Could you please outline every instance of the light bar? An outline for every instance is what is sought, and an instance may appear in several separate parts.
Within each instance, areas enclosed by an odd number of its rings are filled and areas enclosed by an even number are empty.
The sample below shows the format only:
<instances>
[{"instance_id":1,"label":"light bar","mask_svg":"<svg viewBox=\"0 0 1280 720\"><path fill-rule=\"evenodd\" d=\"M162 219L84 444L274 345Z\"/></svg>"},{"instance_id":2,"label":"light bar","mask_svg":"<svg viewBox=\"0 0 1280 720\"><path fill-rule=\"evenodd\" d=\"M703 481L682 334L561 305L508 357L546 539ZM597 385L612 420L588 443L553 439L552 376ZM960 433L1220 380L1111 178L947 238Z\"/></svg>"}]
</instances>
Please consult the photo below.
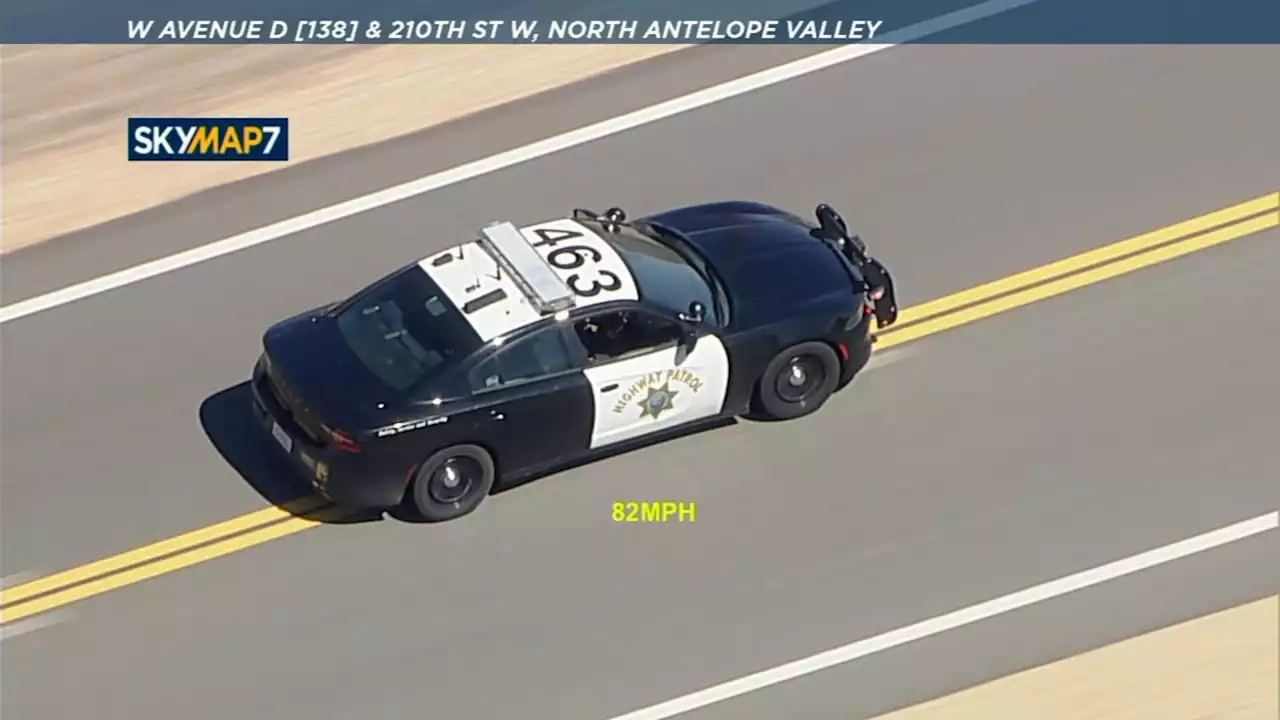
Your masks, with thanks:
<instances>
[{"instance_id":1,"label":"light bar","mask_svg":"<svg viewBox=\"0 0 1280 720\"><path fill-rule=\"evenodd\" d=\"M480 244L494 259L503 271L507 272L537 311L543 315L573 308L575 296L573 292L548 263L530 244L515 225L509 222L497 222L483 228Z\"/></svg>"}]
</instances>

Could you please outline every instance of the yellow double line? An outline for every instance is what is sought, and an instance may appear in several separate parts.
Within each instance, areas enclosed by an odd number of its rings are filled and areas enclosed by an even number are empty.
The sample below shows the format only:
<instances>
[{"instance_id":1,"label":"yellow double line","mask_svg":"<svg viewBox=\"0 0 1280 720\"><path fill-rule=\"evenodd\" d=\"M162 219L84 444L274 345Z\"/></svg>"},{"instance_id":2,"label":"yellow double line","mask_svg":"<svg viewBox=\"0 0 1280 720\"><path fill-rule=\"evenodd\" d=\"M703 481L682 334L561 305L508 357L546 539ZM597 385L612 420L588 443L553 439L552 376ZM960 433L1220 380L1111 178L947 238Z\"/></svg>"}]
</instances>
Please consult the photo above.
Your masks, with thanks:
<instances>
[{"instance_id":1,"label":"yellow double line","mask_svg":"<svg viewBox=\"0 0 1280 720\"><path fill-rule=\"evenodd\" d=\"M883 332L876 347L880 350L980 320L987 317L1269 229L1280 227L1280 191L1246 202L902 310L897 324ZM271 507L13 587L0 593L0 620L5 624L309 529L340 516L338 510L310 497L285 508Z\"/></svg>"},{"instance_id":2,"label":"yellow double line","mask_svg":"<svg viewBox=\"0 0 1280 720\"><path fill-rule=\"evenodd\" d=\"M293 534L340 517L340 512L319 498L308 497L280 507L273 506L19 585L0 593L0 621L6 624L98 595Z\"/></svg>"},{"instance_id":3,"label":"yellow double line","mask_svg":"<svg viewBox=\"0 0 1280 720\"><path fill-rule=\"evenodd\" d=\"M876 349L882 349L931 335L1013 309L1263 231L1280 226L1280 192L1275 192L1176 224L993 281L903 310L896 324L883 332Z\"/></svg>"}]
</instances>

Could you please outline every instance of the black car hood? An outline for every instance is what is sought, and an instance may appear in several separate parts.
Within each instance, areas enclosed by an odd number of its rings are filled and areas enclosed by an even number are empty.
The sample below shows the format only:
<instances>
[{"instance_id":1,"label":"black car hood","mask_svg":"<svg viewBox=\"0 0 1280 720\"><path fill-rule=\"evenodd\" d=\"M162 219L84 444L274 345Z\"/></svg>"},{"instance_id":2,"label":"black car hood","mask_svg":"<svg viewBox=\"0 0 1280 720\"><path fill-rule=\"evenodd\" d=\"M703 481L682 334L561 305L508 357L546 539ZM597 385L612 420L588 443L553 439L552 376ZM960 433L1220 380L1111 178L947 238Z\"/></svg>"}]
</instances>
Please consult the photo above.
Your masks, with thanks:
<instances>
[{"instance_id":1,"label":"black car hood","mask_svg":"<svg viewBox=\"0 0 1280 720\"><path fill-rule=\"evenodd\" d=\"M784 232L764 232L756 222L743 227L725 226L690 232L681 230L682 234L695 249L704 256L724 282L735 308L735 325L755 325L773 322L808 306L825 302L833 296L848 297L854 290L854 281L836 251L827 243L793 227Z\"/></svg>"},{"instance_id":2,"label":"black car hood","mask_svg":"<svg viewBox=\"0 0 1280 720\"><path fill-rule=\"evenodd\" d=\"M332 317L325 314L325 308L319 308L284 320L271 327L264 335L263 345L276 374L282 380L295 402L300 402L313 421L352 432L375 427L384 420L391 404L391 391L371 373L347 346Z\"/></svg>"}]
</instances>

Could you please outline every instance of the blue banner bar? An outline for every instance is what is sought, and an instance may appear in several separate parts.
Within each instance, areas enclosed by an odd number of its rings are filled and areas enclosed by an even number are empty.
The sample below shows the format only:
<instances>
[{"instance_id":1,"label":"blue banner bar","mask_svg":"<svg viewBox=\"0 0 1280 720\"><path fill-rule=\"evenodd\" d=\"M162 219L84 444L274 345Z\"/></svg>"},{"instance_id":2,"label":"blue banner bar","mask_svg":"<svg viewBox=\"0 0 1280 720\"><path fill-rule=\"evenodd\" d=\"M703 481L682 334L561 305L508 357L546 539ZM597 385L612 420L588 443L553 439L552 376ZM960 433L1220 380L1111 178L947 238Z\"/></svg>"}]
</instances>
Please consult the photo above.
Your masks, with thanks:
<instances>
[{"instance_id":1,"label":"blue banner bar","mask_svg":"<svg viewBox=\"0 0 1280 720\"><path fill-rule=\"evenodd\" d=\"M608 43L843 44L868 41L929 18L978 4L977 0L553 0L221 0L211 3L204 0L11 0L0 25L0 43L267 44L593 44ZM955 32L919 39L923 43L976 44L1184 43L1280 44L1280 0L1038 0Z\"/></svg>"}]
</instances>

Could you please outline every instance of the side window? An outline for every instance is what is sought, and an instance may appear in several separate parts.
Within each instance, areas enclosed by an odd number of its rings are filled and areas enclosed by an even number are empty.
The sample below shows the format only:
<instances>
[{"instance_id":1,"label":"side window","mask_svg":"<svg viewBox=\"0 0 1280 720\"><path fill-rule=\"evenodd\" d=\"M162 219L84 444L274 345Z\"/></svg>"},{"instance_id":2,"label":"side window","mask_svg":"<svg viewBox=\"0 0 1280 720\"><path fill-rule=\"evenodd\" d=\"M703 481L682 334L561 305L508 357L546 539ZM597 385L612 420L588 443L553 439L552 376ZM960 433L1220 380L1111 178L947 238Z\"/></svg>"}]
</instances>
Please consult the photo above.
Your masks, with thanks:
<instances>
[{"instance_id":1,"label":"side window","mask_svg":"<svg viewBox=\"0 0 1280 720\"><path fill-rule=\"evenodd\" d=\"M470 377L473 390L482 391L543 378L573 369L574 365L569 349L559 328L551 328L523 339L510 346L500 350L472 370Z\"/></svg>"},{"instance_id":2,"label":"side window","mask_svg":"<svg viewBox=\"0 0 1280 720\"><path fill-rule=\"evenodd\" d=\"M598 363L651 351L680 340L684 330L678 323L647 312L633 311L613 311L592 316L575 324L575 330L588 353L591 362Z\"/></svg>"}]
</instances>

